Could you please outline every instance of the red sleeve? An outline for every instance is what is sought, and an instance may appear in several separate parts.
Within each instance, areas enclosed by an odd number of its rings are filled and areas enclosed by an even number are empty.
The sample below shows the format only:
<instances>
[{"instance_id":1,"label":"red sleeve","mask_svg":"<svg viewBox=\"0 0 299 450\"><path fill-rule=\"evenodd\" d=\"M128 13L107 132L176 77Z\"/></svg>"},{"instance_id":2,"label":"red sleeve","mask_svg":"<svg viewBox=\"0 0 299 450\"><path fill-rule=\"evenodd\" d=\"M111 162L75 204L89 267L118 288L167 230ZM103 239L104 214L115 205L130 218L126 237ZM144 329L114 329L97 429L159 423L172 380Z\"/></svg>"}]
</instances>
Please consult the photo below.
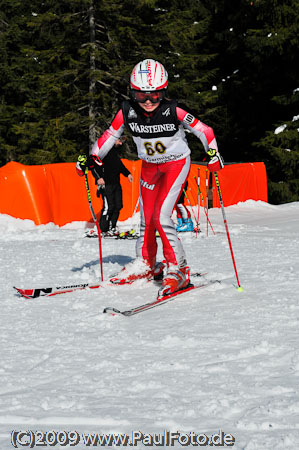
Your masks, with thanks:
<instances>
[{"instance_id":1,"label":"red sleeve","mask_svg":"<svg viewBox=\"0 0 299 450\"><path fill-rule=\"evenodd\" d=\"M215 142L215 136L212 128L202 122L201 122L190 113L179 107L176 108L177 114L177 116L180 122L181 122L195 134L197 134L197 132L203 133L205 136L209 146L214 140Z\"/></svg>"},{"instance_id":2,"label":"red sleeve","mask_svg":"<svg viewBox=\"0 0 299 450\"><path fill-rule=\"evenodd\" d=\"M116 140L121 137L124 127L124 120L122 110L119 110L112 122L110 126L100 137L95 143L91 151L91 155L97 155L100 159L104 158L114 145Z\"/></svg>"},{"instance_id":3,"label":"red sleeve","mask_svg":"<svg viewBox=\"0 0 299 450\"><path fill-rule=\"evenodd\" d=\"M112 136L114 136L124 123L124 120L122 110L119 110L112 122L110 128L105 131L97 141L97 142L99 149L103 146L106 141Z\"/></svg>"}]
</instances>

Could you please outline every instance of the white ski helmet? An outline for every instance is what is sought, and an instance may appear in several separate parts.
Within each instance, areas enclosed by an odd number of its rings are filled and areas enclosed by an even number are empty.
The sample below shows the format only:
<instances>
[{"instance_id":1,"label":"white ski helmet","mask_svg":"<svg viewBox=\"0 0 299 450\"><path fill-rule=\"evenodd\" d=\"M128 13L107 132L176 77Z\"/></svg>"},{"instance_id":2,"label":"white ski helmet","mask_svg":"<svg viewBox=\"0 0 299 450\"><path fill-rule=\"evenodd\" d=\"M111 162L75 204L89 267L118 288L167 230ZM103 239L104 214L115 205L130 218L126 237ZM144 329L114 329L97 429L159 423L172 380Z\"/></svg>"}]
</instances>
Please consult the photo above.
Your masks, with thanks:
<instances>
[{"instance_id":1,"label":"white ski helmet","mask_svg":"<svg viewBox=\"0 0 299 450\"><path fill-rule=\"evenodd\" d=\"M131 74L130 81L130 88L133 90L149 92L160 90L166 90L168 83L168 74L163 65L157 61L150 59L145 59L137 64L134 68Z\"/></svg>"}]
</instances>

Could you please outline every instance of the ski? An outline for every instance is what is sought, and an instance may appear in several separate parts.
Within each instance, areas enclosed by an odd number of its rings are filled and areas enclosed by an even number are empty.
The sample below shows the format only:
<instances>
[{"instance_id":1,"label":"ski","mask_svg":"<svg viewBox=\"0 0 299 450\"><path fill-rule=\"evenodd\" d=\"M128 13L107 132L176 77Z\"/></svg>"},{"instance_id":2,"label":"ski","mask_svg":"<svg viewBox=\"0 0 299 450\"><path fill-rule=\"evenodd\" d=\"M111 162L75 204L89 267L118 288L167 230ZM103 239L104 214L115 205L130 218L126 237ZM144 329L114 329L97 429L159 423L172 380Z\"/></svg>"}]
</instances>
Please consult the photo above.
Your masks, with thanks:
<instances>
[{"instance_id":1,"label":"ski","mask_svg":"<svg viewBox=\"0 0 299 450\"><path fill-rule=\"evenodd\" d=\"M101 237L104 239L127 239L131 240L138 239L139 235L136 233L134 229L133 229L129 231L123 231L116 234L109 234L109 232L102 232ZM85 237L90 238L98 238L98 234L94 229L90 230L85 233Z\"/></svg>"},{"instance_id":2,"label":"ski","mask_svg":"<svg viewBox=\"0 0 299 450\"><path fill-rule=\"evenodd\" d=\"M32 299L40 297L48 297L60 294L68 293L73 292L77 290L88 289L94 289L99 288L105 286L98 283L97 284L87 283L82 283L78 284L61 286L55 286L43 288L35 288L25 289L14 287L21 296L28 299Z\"/></svg>"},{"instance_id":3,"label":"ski","mask_svg":"<svg viewBox=\"0 0 299 450\"><path fill-rule=\"evenodd\" d=\"M29 299L33 299L41 297L47 297L54 296L60 294L70 293L78 290L91 289L104 288L108 286L116 286L133 284L135 282L125 283L112 283L108 281L101 284L97 283L96 284L90 283L81 283L69 285L53 286L49 287L37 288L28 288L26 289L13 286L14 289L23 297ZM191 274L192 277L201 277L207 274L205 273L196 272Z\"/></svg>"},{"instance_id":4,"label":"ski","mask_svg":"<svg viewBox=\"0 0 299 450\"><path fill-rule=\"evenodd\" d=\"M180 295L196 289L204 288L209 286L215 283L222 283L218 280L212 280L199 284L194 284L196 285L190 283L187 287L173 293L160 297L158 296L154 301L137 306L130 309L121 311L113 307L106 307L103 311L103 313L107 313L111 315L120 315L124 316L129 317L148 310L167 303L175 299Z\"/></svg>"},{"instance_id":5,"label":"ski","mask_svg":"<svg viewBox=\"0 0 299 450\"><path fill-rule=\"evenodd\" d=\"M112 239L110 238L119 239L117 240L122 239L131 240L138 239L139 237L139 235L135 233L134 229L133 232L129 231L127 231L121 232L114 236L112 236L106 235L108 236L103 235L104 239Z\"/></svg>"},{"instance_id":6,"label":"ski","mask_svg":"<svg viewBox=\"0 0 299 450\"><path fill-rule=\"evenodd\" d=\"M23 297L29 299L33 299L41 297L49 297L54 296L60 294L70 293L78 290L91 289L104 288L110 286L116 286L133 284L133 282L122 283L116 284L117 283L112 283L108 281L102 284L96 283L97 284L89 283L83 283L71 285L56 286L40 288L28 288L26 289L13 286L14 289Z\"/></svg>"}]
</instances>

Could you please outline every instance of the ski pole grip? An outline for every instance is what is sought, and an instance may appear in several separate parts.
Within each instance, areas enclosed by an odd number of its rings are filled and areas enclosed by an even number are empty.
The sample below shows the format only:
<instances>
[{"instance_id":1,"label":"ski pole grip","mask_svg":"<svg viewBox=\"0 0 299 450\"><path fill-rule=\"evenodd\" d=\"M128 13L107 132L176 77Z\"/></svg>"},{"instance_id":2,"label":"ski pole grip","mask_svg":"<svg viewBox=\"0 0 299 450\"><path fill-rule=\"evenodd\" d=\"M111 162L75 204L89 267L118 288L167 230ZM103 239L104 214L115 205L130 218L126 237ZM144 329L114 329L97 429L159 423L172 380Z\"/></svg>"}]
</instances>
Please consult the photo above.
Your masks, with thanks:
<instances>
[{"instance_id":1,"label":"ski pole grip","mask_svg":"<svg viewBox=\"0 0 299 450\"><path fill-rule=\"evenodd\" d=\"M216 151L217 150L210 148L207 153L211 158L215 156L216 155Z\"/></svg>"},{"instance_id":2,"label":"ski pole grip","mask_svg":"<svg viewBox=\"0 0 299 450\"><path fill-rule=\"evenodd\" d=\"M80 166L80 167L84 174L87 174L88 172L87 156L85 155L79 155L77 160Z\"/></svg>"},{"instance_id":3,"label":"ski pole grip","mask_svg":"<svg viewBox=\"0 0 299 450\"><path fill-rule=\"evenodd\" d=\"M83 165L85 165L87 160L87 156L85 155L79 155L78 158L78 162Z\"/></svg>"}]
</instances>

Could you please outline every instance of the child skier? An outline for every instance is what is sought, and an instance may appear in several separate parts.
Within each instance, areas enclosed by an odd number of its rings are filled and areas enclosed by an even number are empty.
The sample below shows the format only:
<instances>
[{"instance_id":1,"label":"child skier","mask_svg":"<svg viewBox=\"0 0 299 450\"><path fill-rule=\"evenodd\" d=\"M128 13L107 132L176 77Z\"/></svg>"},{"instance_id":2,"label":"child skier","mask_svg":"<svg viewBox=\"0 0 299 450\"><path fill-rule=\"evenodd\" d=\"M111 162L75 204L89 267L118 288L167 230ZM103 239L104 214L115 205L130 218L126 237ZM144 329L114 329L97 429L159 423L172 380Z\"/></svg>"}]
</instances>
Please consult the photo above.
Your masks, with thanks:
<instances>
[{"instance_id":1,"label":"child skier","mask_svg":"<svg viewBox=\"0 0 299 450\"><path fill-rule=\"evenodd\" d=\"M110 280L115 283L131 282L140 278L151 278L163 270L163 264L156 264L157 245L156 238L156 229L160 236L167 268L158 296L163 296L188 286L190 279L190 272L182 244L177 235L175 225L171 218L173 210L183 190L190 168L190 150L185 136L184 127L201 140L206 152L213 155L208 165L209 171L219 171L223 166L223 161L218 151L216 140L212 128L201 122L186 110L178 105L176 100L165 98L168 81L168 75L163 65L152 59L146 59L135 65L130 78L130 88L131 100L123 102L121 108L117 113L110 126L93 145L90 155L95 164L101 165L103 159L122 135L125 128L130 132L136 145L139 157L142 161L140 184L140 236L136 244L137 258L122 269L118 276ZM76 164L78 173L83 175L80 165Z\"/></svg>"}]
</instances>

